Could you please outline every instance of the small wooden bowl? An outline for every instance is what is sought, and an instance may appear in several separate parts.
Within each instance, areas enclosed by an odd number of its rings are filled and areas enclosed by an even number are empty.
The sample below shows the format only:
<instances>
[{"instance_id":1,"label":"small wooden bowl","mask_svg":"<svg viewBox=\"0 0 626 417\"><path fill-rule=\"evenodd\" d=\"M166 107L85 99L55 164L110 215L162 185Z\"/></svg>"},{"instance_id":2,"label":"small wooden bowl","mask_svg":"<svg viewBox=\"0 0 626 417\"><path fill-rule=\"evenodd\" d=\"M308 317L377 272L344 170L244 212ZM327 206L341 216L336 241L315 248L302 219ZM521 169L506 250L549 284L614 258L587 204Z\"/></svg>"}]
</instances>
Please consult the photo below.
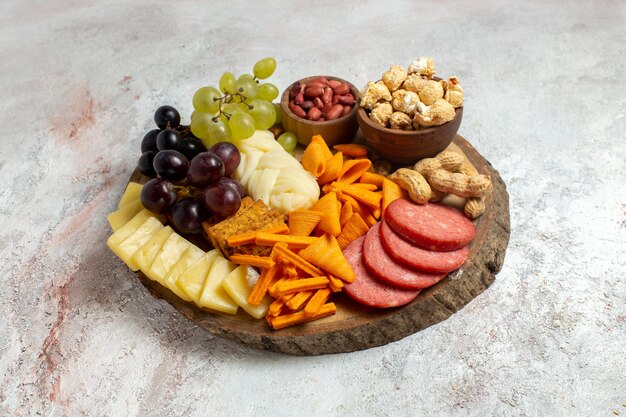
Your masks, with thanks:
<instances>
[{"instance_id":1,"label":"small wooden bowl","mask_svg":"<svg viewBox=\"0 0 626 417\"><path fill-rule=\"evenodd\" d=\"M455 118L451 121L439 126L419 130L409 131L396 130L383 127L372 121L364 109L359 107L357 114L358 123L368 144L376 153L394 163L406 165L414 163L419 159L432 157L447 148L454 138L459 128L463 113L463 107L456 109Z\"/></svg>"},{"instance_id":2,"label":"small wooden bowl","mask_svg":"<svg viewBox=\"0 0 626 417\"><path fill-rule=\"evenodd\" d=\"M281 105L283 112L282 124L284 129L292 132L296 134L299 143L305 146L309 144L313 135L321 135L329 147L342 143L348 143L353 140L358 128L357 115L358 104L355 104L352 110L346 115L334 120L318 122L300 118L291 112L288 106L289 102L289 93L294 85L298 82L307 82L321 76L314 76L304 78L289 85L282 95L281 100ZM338 77L324 76L329 80L335 80L349 84L353 96L357 99L359 95L358 89L352 84Z\"/></svg>"}]
</instances>

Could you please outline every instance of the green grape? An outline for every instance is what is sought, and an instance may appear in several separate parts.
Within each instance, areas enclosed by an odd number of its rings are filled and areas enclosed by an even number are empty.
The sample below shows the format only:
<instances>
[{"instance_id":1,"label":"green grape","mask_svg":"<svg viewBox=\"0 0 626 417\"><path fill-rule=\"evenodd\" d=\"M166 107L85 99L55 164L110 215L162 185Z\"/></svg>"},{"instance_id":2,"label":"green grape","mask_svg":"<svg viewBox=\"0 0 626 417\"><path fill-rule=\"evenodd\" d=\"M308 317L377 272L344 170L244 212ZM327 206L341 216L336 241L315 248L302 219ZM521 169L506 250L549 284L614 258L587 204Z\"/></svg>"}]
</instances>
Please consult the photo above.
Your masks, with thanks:
<instances>
[{"instance_id":1,"label":"green grape","mask_svg":"<svg viewBox=\"0 0 626 417\"><path fill-rule=\"evenodd\" d=\"M252 107L249 112L249 113L253 118L257 129L267 129L272 126L273 126L276 120L276 112L273 105L269 101L258 99L254 99L249 103Z\"/></svg>"},{"instance_id":2,"label":"green grape","mask_svg":"<svg viewBox=\"0 0 626 417\"><path fill-rule=\"evenodd\" d=\"M191 114L190 119L193 120L195 116L199 113L198 112L194 110Z\"/></svg>"},{"instance_id":3,"label":"green grape","mask_svg":"<svg viewBox=\"0 0 626 417\"><path fill-rule=\"evenodd\" d=\"M203 143L207 149L219 142L230 141L231 137L231 132L227 122L222 121L221 119L216 122L211 123L208 127L208 131L209 135L208 140L203 140Z\"/></svg>"},{"instance_id":4,"label":"green grape","mask_svg":"<svg viewBox=\"0 0 626 417\"><path fill-rule=\"evenodd\" d=\"M224 72L221 76L219 82L219 88L223 93L227 93L231 94L235 93L235 85L236 79L235 75L229 72Z\"/></svg>"},{"instance_id":5,"label":"green grape","mask_svg":"<svg viewBox=\"0 0 626 417\"><path fill-rule=\"evenodd\" d=\"M236 81L235 85L236 91L246 98L251 99L255 98L258 92L258 85L255 80L247 78L243 78L243 76Z\"/></svg>"},{"instance_id":6,"label":"green grape","mask_svg":"<svg viewBox=\"0 0 626 417\"><path fill-rule=\"evenodd\" d=\"M273 103L276 113L276 123L282 123L283 113L281 105L278 103Z\"/></svg>"},{"instance_id":7,"label":"green grape","mask_svg":"<svg viewBox=\"0 0 626 417\"><path fill-rule=\"evenodd\" d=\"M245 79L254 80L254 76L250 74L243 74L237 79L241 80Z\"/></svg>"},{"instance_id":8,"label":"green grape","mask_svg":"<svg viewBox=\"0 0 626 417\"><path fill-rule=\"evenodd\" d=\"M208 128L211 123L213 123L212 118L213 120L214 115L206 113L199 112L192 118L190 127L193 135L200 139L204 139L209 137L209 133Z\"/></svg>"},{"instance_id":9,"label":"green grape","mask_svg":"<svg viewBox=\"0 0 626 417\"><path fill-rule=\"evenodd\" d=\"M265 79L270 77L273 73L276 67L276 62L274 58L269 57L260 60L254 65L253 70L254 75L259 79Z\"/></svg>"},{"instance_id":10,"label":"green grape","mask_svg":"<svg viewBox=\"0 0 626 417\"><path fill-rule=\"evenodd\" d=\"M259 84L257 97L271 102L278 97L279 93L278 88L274 84L270 83L265 83L260 85Z\"/></svg>"},{"instance_id":11,"label":"green grape","mask_svg":"<svg viewBox=\"0 0 626 417\"><path fill-rule=\"evenodd\" d=\"M229 125L233 139L238 140L242 139L246 139L250 137L254 134L255 128L255 124L254 120L252 116L242 111L236 111L232 116L229 121Z\"/></svg>"},{"instance_id":12,"label":"green grape","mask_svg":"<svg viewBox=\"0 0 626 417\"><path fill-rule=\"evenodd\" d=\"M228 114L229 116L233 114L238 111L243 111L247 112L248 108L246 104L241 102L233 102L222 106L222 112Z\"/></svg>"},{"instance_id":13,"label":"green grape","mask_svg":"<svg viewBox=\"0 0 626 417\"><path fill-rule=\"evenodd\" d=\"M277 139L277 141L287 152L292 153L297 145L297 139L296 135L292 132L287 131L281 134Z\"/></svg>"},{"instance_id":14,"label":"green grape","mask_svg":"<svg viewBox=\"0 0 626 417\"><path fill-rule=\"evenodd\" d=\"M203 87L196 91L193 97L193 105L196 110L200 112L208 113L212 113L214 114L218 112L220 103L219 99L223 96L220 91L213 87Z\"/></svg>"}]
</instances>

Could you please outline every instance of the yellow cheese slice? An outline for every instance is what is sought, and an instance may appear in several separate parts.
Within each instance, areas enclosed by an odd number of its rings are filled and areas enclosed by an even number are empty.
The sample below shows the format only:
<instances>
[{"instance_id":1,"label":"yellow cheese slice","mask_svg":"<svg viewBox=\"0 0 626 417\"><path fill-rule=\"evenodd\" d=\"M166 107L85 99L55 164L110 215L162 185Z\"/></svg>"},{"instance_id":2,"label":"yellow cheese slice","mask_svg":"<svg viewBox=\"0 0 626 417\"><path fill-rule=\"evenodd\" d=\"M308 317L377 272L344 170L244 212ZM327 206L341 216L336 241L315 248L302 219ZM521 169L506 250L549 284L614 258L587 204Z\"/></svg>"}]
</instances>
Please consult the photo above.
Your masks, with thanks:
<instances>
[{"instance_id":1,"label":"yellow cheese slice","mask_svg":"<svg viewBox=\"0 0 626 417\"><path fill-rule=\"evenodd\" d=\"M115 246L122 242L135 232L149 217L154 217L150 211L143 209L133 217L125 224L119 228L108 238L107 243L109 247Z\"/></svg>"},{"instance_id":2,"label":"yellow cheese slice","mask_svg":"<svg viewBox=\"0 0 626 417\"><path fill-rule=\"evenodd\" d=\"M220 256L217 250L212 250L208 252L194 263L180 276L176 282L176 286L180 289L179 290L185 293L187 297L197 303L199 299L204 283L213 264L219 255Z\"/></svg>"},{"instance_id":3,"label":"yellow cheese slice","mask_svg":"<svg viewBox=\"0 0 626 417\"><path fill-rule=\"evenodd\" d=\"M129 203L140 198L141 191L144 185L134 182L130 182L127 186L125 191L120 200L118 205L118 209L123 207Z\"/></svg>"},{"instance_id":4,"label":"yellow cheese slice","mask_svg":"<svg viewBox=\"0 0 626 417\"><path fill-rule=\"evenodd\" d=\"M222 286L222 280L238 266L220 256L217 257L206 278L198 304L200 307L204 307L230 314L236 314L238 306L228 294Z\"/></svg>"},{"instance_id":5,"label":"yellow cheese slice","mask_svg":"<svg viewBox=\"0 0 626 417\"><path fill-rule=\"evenodd\" d=\"M132 234L122 242L116 245L110 246L111 250L119 256L128 266L131 270L136 271L140 268L133 262L131 258L157 231L163 228L163 226L160 221L153 217L150 217Z\"/></svg>"},{"instance_id":6,"label":"yellow cheese slice","mask_svg":"<svg viewBox=\"0 0 626 417\"><path fill-rule=\"evenodd\" d=\"M107 215L107 219L113 231L117 231L121 227L128 222L139 212L144 208L139 199L137 199L127 204L118 210Z\"/></svg>"},{"instance_id":7,"label":"yellow cheese slice","mask_svg":"<svg viewBox=\"0 0 626 417\"><path fill-rule=\"evenodd\" d=\"M172 233L166 241L146 273L149 278L158 282L167 287L165 280L173 266L179 261L185 251L192 245L186 240L176 233Z\"/></svg>"},{"instance_id":8,"label":"yellow cheese slice","mask_svg":"<svg viewBox=\"0 0 626 417\"><path fill-rule=\"evenodd\" d=\"M192 298L188 297L186 293L179 288L177 284L178 279L182 276L185 271L199 259L203 257L205 253L203 250L192 244L185 252L177 263L172 267L164 281L168 288L180 298L186 301L192 301Z\"/></svg>"},{"instance_id":9,"label":"yellow cheese slice","mask_svg":"<svg viewBox=\"0 0 626 417\"><path fill-rule=\"evenodd\" d=\"M169 225L158 231L131 257L131 261L146 275L149 268L165 242L174 232L174 231Z\"/></svg>"},{"instance_id":10,"label":"yellow cheese slice","mask_svg":"<svg viewBox=\"0 0 626 417\"><path fill-rule=\"evenodd\" d=\"M223 279L222 285L225 290L232 299L249 314L253 317L257 319L263 318L266 314L272 301L271 297L266 295L259 306L250 305L247 301L253 289L248 285L247 276L249 267L244 265L240 265Z\"/></svg>"}]
</instances>

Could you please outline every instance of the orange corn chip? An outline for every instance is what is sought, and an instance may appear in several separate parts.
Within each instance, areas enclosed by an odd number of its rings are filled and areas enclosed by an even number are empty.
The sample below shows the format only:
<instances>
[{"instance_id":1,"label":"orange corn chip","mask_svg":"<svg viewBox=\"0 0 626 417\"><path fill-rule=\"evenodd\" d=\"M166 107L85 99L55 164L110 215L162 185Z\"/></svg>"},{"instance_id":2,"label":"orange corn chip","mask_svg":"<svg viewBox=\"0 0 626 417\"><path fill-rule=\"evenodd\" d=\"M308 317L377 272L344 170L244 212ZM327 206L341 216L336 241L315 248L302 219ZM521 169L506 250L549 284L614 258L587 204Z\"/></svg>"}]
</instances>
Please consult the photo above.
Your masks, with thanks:
<instances>
[{"instance_id":1,"label":"orange corn chip","mask_svg":"<svg viewBox=\"0 0 626 417\"><path fill-rule=\"evenodd\" d=\"M341 232L340 217L340 204L339 207L336 193L330 192L322 197L313 207L313 210L324 213L323 217L319 223L317 229L328 233L336 237Z\"/></svg>"},{"instance_id":2,"label":"orange corn chip","mask_svg":"<svg viewBox=\"0 0 626 417\"><path fill-rule=\"evenodd\" d=\"M276 251L278 256L279 256L284 260L291 262L294 266L300 269L310 276L319 276L323 274L321 270L298 255L283 246L278 246L278 244L274 247L273 251Z\"/></svg>"},{"instance_id":3,"label":"orange corn chip","mask_svg":"<svg viewBox=\"0 0 626 417\"><path fill-rule=\"evenodd\" d=\"M321 135L313 135L310 143L315 143L319 145L325 160L326 161L332 157L333 155L325 141Z\"/></svg>"},{"instance_id":4,"label":"orange corn chip","mask_svg":"<svg viewBox=\"0 0 626 417\"><path fill-rule=\"evenodd\" d=\"M325 161L325 170L323 174L317 180L320 185L329 183L337 179L342 169L343 165L343 155L340 151Z\"/></svg>"},{"instance_id":5,"label":"orange corn chip","mask_svg":"<svg viewBox=\"0 0 626 417\"><path fill-rule=\"evenodd\" d=\"M338 181L343 183L350 184L354 182L360 178L371 166L371 161L367 159L360 159L358 160L350 160L344 161L342 169L338 177Z\"/></svg>"},{"instance_id":6,"label":"orange corn chip","mask_svg":"<svg viewBox=\"0 0 626 417\"><path fill-rule=\"evenodd\" d=\"M304 310L306 316L313 316L318 313L320 309L328 300L332 294L332 290L328 288L324 288L316 291L314 295L310 299L307 304Z\"/></svg>"},{"instance_id":7,"label":"orange corn chip","mask_svg":"<svg viewBox=\"0 0 626 417\"><path fill-rule=\"evenodd\" d=\"M316 178L320 177L324 173L325 169L325 160L324 154L319 144L311 142L307 147L304 152L302 156L301 163L305 170L309 172Z\"/></svg>"},{"instance_id":8,"label":"orange corn chip","mask_svg":"<svg viewBox=\"0 0 626 417\"><path fill-rule=\"evenodd\" d=\"M303 291L308 291L323 288L327 286L329 282L328 278L325 276L319 276L317 277L307 278L291 280L280 283L277 287L277 292L278 296L296 293Z\"/></svg>"},{"instance_id":9,"label":"orange corn chip","mask_svg":"<svg viewBox=\"0 0 626 417\"><path fill-rule=\"evenodd\" d=\"M265 257L253 255L248 255L234 254L230 256L229 260L234 263L240 265L247 265L254 266L259 268L268 269L275 267L275 261L269 257Z\"/></svg>"},{"instance_id":10,"label":"orange corn chip","mask_svg":"<svg viewBox=\"0 0 626 417\"><path fill-rule=\"evenodd\" d=\"M351 204L349 203L344 203L340 214L340 222L342 229L343 229L346 223L352 215L353 213L353 209Z\"/></svg>"},{"instance_id":11,"label":"orange corn chip","mask_svg":"<svg viewBox=\"0 0 626 417\"><path fill-rule=\"evenodd\" d=\"M409 194L393 181L386 179L384 179L382 187L382 215L384 215L387 207L395 200L400 198L407 197Z\"/></svg>"},{"instance_id":12,"label":"orange corn chip","mask_svg":"<svg viewBox=\"0 0 626 417\"><path fill-rule=\"evenodd\" d=\"M255 306L258 306L266 294L269 288L273 282L279 269L280 268L276 266L273 268L263 270L248 299L248 303Z\"/></svg>"},{"instance_id":13,"label":"orange corn chip","mask_svg":"<svg viewBox=\"0 0 626 417\"><path fill-rule=\"evenodd\" d=\"M359 157L363 157L368 155L368 150L365 146L357 144L338 144L333 147L336 151L341 152L346 156L355 158Z\"/></svg>"},{"instance_id":14,"label":"orange corn chip","mask_svg":"<svg viewBox=\"0 0 626 417\"><path fill-rule=\"evenodd\" d=\"M232 247L250 244L254 243L258 231L251 232L235 235L233 235L227 238L227 244ZM262 232L280 234L285 234L289 232L289 228L283 223L279 224L281 225L269 227L265 229L261 229Z\"/></svg>"},{"instance_id":15,"label":"orange corn chip","mask_svg":"<svg viewBox=\"0 0 626 417\"><path fill-rule=\"evenodd\" d=\"M358 213L354 213L344 227L340 235L338 236L337 241L341 250L345 249L351 242L364 235L369 231L369 227L361 217Z\"/></svg>"},{"instance_id":16,"label":"orange corn chip","mask_svg":"<svg viewBox=\"0 0 626 417\"><path fill-rule=\"evenodd\" d=\"M322 269L346 282L353 282L355 279L355 275L352 269L348 263L338 243L334 236L326 234L318 239L312 244L305 249L301 250L299 254L302 258Z\"/></svg>"},{"instance_id":17,"label":"orange corn chip","mask_svg":"<svg viewBox=\"0 0 626 417\"><path fill-rule=\"evenodd\" d=\"M360 183L364 183L371 184L375 185L378 188L382 188L383 182L385 178L385 176L375 173L369 172L365 172L361 177L359 180Z\"/></svg>"},{"instance_id":18,"label":"orange corn chip","mask_svg":"<svg viewBox=\"0 0 626 417\"><path fill-rule=\"evenodd\" d=\"M309 210L296 210L289 213L288 217L289 229L289 234L293 236L309 236L320 221L324 215L322 212Z\"/></svg>"},{"instance_id":19,"label":"orange corn chip","mask_svg":"<svg viewBox=\"0 0 626 417\"><path fill-rule=\"evenodd\" d=\"M293 279L289 277L284 276L277 280L269 287L268 292L272 297L277 298L278 296L278 285Z\"/></svg>"},{"instance_id":20,"label":"orange corn chip","mask_svg":"<svg viewBox=\"0 0 626 417\"><path fill-rule=\"evenodd\" d=\"M373 217L377 220L380 220L382 212L382 208L380 205L379 207L372 211L371 213Z\"/></svg>"},{"instance_id":21,"label":"orange corn chip","mask_svg":"<svg viewBox=\"0 0 626 417\"><path fill-rule=\"evenodd\" d=\"M316 292L312 290L310 291L303 291L296 294L290 300L285 303L288 308L295 311L300 309L313 295Z\"/></svg>"},{"instance_id":22,"label":"orange corn chip","mask_svg":"<svg viewBox=\"0 0 626 417\"><path fill-rule=\"evenodd\" d=\"M333 183L336 187L342 191L343 193L352 197L359 202L374 210L379 206L382 198L382 193L380 193L362 189L354 186L350 184L345 184L339 181Z\"/></svg>"},{"instance_id":23,"label":"orange corn chip","mask_svg":"<svg viewBox=\"0 0 626 417\"><path fill-rule=\"evenodd\" d=\"M329 288L334 292L340 292L344 285L343 283L344 282L339 279L331 275L327 275L329 279Z\"/></svg>"},{"instance_id":24,"label":"orange corn chip","mask_svg":"<svg viewBox=\"0 0 626 417\"><path fill-rule=\"evenodd\" d=\"M352 186L358 188L370 191L375 191L377 190L377 186L373 185L375 184L361 183L353 183Z\"/></svg>"},{"instance_id":25,"label":"orange corn chip","mask_svg":"<svg viewBox=\"0 0 626 417\"><path fill-rule=\"evenodd\" d=\"M304 323L335 314L337 310L334 303L328 303L323 305L315 315L311 316L306 316L304 311L300 311L293 313L275 317L271 320L271 324L274 329L277 330L294 325Z\"/></svg>"},{"instance_id":26,"label":"orange corn chip","mask_svg":"<svg viewBox=\"0 0 626 417\"><path fill-rule=\"evenodd\" d=\"M316 237L302 236L283 235L266 233L262 232L258 232L255 241L256 244L262 246L274 246L276 243L281 242L286 243L289 248L300 249L305 248L316 240Z\"/></svg>"},{"instance_id":27,"label":"orange corn chip","mask_svg":"<svg viewBox=\"0 0 626 417\"><path fill-rule=\"evenodd\" d=\"M371 228L373 226L377 223L378 223L376 219L368 212L365 212L365 214L363 218L364 222Z\"/></svg>"}]
</instances>

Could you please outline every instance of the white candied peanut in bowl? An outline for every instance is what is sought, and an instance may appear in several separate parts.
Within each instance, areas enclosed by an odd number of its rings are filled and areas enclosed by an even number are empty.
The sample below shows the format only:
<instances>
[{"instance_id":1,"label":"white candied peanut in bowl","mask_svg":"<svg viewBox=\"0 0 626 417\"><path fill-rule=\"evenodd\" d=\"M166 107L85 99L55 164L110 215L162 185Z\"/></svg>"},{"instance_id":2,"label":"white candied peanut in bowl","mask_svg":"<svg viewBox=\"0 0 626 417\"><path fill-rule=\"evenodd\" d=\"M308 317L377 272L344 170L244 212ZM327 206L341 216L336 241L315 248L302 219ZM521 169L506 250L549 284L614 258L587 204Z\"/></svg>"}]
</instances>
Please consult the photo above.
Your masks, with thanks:
<instances>
[{"instance_id":1,"label":"white candied peanut in bowl","mask_svg":"<svg viewBox=\"0 0 626 417\"><path fill-rule=\"evenodd\" d=\"M397 65L392 65L389 70L382 74L382 80L391 93L397 90L407 78L407 72L405 68Z\"/></svg>"},{"instance_id":2,"label":"white candied peanut in bowl","mask_svg":"<svg viewBox=\"0 0 626 417\"><path fill-rule=\"evenodd\" d=\"M450 121L454 119L455 115L455 110L453 106L444 99L437 99L431 106L427 106L423 103L418 104L416 113L413 119L413 124L414 128L438 126Z\"/></svg>"},{"instance_id":3,"label":"white candied peanut in bowl","mask_svg":"<svg viewBox=\"0 0 626 417\"><path fill-rule=\"evenodd\" d=\"M383 127L386 127L389 120L393 112L393 109L391 104L387 102L382 102L384 103L380 103L370 112L369 117L371 120Z\"/></svg>"},{"instance_id":4,"label":"white candied peanut in bowl","mask_svg":"<svg viewBox=\"0 0 626 417\"><path fill-rule=\"evenodd\" d=\"M417 105L420 101L418 94L414 92L402 89L398 89L392 93L392 105L394 110L406 113L407 115L412 116L416 110Z\"/></svg>"},{"instance_id":5,"label":"white candied peanut in bowl","mask_svg":"<svg viewBox=\"0 0 626 417\"><path fill-rule=\"evenodd\" d=\"M371 110L381 101L391 101L392 97L390 92L386 85L381 81L375 83L370 81L367 84L361 92L361 100L360 105L366 109Z\"/></svg>"},{"instance_id":6,"label":"white candied peanut in bowl","mask_svg":"<svg viewBox=\"0 0 626 417\"><path fill-rule=\"evenodd\" d=\"M428 79L432 79L435 74L435 63L433 57L423 57L418 58L411 63L408 69L408 74L416 74L428 77Z\"/></svg>"}]
</instances>

